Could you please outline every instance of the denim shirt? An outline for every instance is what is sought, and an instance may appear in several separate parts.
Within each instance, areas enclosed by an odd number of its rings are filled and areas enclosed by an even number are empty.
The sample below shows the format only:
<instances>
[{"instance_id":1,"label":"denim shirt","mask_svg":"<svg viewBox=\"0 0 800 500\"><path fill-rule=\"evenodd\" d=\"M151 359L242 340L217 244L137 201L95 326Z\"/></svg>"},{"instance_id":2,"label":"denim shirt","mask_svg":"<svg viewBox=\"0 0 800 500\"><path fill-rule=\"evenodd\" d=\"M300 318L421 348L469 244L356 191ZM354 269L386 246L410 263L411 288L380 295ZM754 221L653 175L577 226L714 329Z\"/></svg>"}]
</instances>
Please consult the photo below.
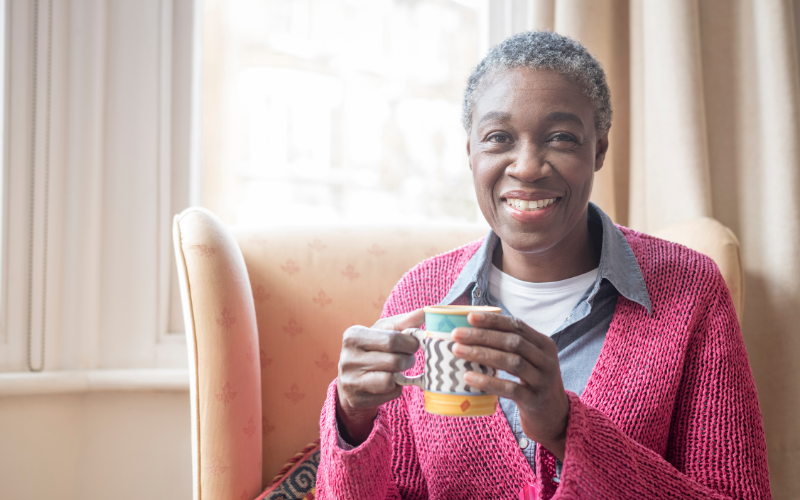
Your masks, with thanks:
<instances>
[{"instance_id":1,"label":"denim shirt","mask_svg":"<svg viewBox=\"0 0 800 500\"><path fill-rule=\"evenodd\" d=\"M602 243L597 279L585 292L567 318L551 337L557 343L560 368L565 389L581 395L595 366L612 319L619 294L647 309L648 313L652 313L652 307L641 270L625 237L606 214L593 203L589 203L588 220L592 234L602 234ZM511 316L507 309L488 292L489 272L495 248L501 239L491 230L480 248L463 269L440 305L460 304L483 305L500 307L505 315ZM519 411L515 402L505 398L499 398L500 405L523 453L534 470L536 445L522 431ZM519 378L499 370L498 377L519 382ZM557 464L557 473L560 477L560 460Z\"/></svg>"}]
</instances>

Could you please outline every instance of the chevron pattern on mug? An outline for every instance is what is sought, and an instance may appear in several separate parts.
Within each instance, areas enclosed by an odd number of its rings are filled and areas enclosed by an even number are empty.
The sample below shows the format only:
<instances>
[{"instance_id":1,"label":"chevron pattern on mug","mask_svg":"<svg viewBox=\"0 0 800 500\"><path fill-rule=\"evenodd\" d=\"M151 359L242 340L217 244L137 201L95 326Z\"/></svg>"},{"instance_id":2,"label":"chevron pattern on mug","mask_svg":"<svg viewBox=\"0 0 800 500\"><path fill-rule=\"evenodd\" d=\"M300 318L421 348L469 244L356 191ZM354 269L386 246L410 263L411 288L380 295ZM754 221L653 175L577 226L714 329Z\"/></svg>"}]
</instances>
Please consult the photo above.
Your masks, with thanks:
<instances>
[{"instance_id":1,"label":"chevron pattern on mug","mask_svg":"<svg viewBox=\"0 0 800 500\"><path fill-rule=\"evenodd\" d=\"M455 344L452 340L447 340L431 338L427 338L425 342L425 371L424 390L434 392L441 393L482 395L486 393L470 386L465 382L463 376L468 370L492 376L496 375L496 370L477 363L466 361L457 357L453 354L452 349Z\"/></svg>"}]
</instances>

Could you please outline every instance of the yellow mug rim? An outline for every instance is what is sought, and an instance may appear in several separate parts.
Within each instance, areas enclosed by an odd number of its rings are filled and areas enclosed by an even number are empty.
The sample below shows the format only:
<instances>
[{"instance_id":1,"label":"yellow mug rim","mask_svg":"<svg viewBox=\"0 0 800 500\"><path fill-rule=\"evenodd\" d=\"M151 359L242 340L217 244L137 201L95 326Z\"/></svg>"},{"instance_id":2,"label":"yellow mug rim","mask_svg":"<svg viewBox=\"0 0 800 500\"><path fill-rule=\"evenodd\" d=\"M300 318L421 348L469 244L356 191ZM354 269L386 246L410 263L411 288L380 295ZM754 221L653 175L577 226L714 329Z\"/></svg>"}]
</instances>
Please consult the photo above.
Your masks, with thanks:
<instances>
[{"instance_id":1,"label":"yellow mug rim","mask_svg":"<svg viewBox=\"0 0 800 500\"><path fill-rule=\"evenodd\" d=\"M502 313L502 308L491 306L478 306L456 305L437 305L435 306L427 306L423 308L425 313L466 316L471 312Z\"/></svg>"}]
</instances>

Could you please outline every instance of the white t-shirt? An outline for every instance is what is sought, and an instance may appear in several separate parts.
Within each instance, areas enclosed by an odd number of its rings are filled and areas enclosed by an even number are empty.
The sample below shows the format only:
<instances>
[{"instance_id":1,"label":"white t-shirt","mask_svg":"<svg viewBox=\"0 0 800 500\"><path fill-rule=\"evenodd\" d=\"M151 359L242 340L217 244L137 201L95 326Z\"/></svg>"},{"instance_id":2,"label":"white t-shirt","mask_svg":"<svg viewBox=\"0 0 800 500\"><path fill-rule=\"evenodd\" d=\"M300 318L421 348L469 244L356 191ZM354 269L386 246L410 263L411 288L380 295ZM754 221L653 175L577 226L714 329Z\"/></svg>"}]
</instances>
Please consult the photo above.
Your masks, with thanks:
<instances>
[{"instance_id":1,"label":"white t-shirt","mask_svg":"<svg viewBox=\"0 0 800 500\"><path fill-rule=\"evenodd\" d=\"M489 276L489 291L495 298L501 302L510 313L541 333L550 336L562 325L585 292L596 280L598 273L598 269L562 281L541 283L536 283L521 281L501 271L492 264Z\"/></svg>"}]
</instances>

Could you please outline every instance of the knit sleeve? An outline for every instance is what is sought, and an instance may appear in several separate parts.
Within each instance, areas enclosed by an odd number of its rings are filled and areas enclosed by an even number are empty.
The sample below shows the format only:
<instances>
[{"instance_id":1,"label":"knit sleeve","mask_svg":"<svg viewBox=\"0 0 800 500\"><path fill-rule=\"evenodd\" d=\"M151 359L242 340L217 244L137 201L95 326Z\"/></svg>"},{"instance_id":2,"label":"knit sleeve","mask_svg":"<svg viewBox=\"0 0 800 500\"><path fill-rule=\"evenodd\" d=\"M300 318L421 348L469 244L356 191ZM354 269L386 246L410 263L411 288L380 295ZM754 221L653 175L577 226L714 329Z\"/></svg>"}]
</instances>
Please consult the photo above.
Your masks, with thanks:
<instances>
[{"instance_id":1,"label":"knit sleeve","mask_svg":"<svg viewBox=\"0 0 800 500\"><path fill-rule=\"evenodd\" d=\"M321 500L347 498L362 499L427 499L425 483L419 467L407 418L403 418L405 404L402 397L380 406L370 435L364 443L351 450L340 449L337 442L336 405L336 380L329 387L320 422L322 451L317 476L317 498Z\"/></svg>"},{"instance_id":2,"label":"knit sleeve","mask_svg":"<svg viewBox=\"0 0 800 500\"><path fill-rule=\"evenodd\" d=\"M770 493L765 439L756 390L741 333L729 293L717 268L706 299L698 307L702 309L689 333L683 376L676 395L668 446L664 457L637 443L622 432L604 413L585 404L571 392L565 456L560 485L552 498L635 498L770 499ZM552 456L544 449L538 454L541 461L552 461Z\"/></svg>"},{"instance_id":3,"label":"knit sleeve","mask_svg":"<svg viewBox=\"0 0 800 500\"><path fill-rule=\"evenodd\" d=\"M405 400L405 392L418 389L412 387L406 387L402 396L379 407L370 436L359 446L351 450L344 450L338 444L338 431L336 419L336 379L329 387L320 422L321 446L322 451L317 476L317 498L321 500L346 498L361 499L427 499L427 487L419 463ZM415 304L405 298L401 291L408 287L411 280L406 275L393 291L386 303L381 317L387 317L415 310ZM420 356L418 352L417 363L412 371L421 370Z\"/></svg>"}]
</instances>

